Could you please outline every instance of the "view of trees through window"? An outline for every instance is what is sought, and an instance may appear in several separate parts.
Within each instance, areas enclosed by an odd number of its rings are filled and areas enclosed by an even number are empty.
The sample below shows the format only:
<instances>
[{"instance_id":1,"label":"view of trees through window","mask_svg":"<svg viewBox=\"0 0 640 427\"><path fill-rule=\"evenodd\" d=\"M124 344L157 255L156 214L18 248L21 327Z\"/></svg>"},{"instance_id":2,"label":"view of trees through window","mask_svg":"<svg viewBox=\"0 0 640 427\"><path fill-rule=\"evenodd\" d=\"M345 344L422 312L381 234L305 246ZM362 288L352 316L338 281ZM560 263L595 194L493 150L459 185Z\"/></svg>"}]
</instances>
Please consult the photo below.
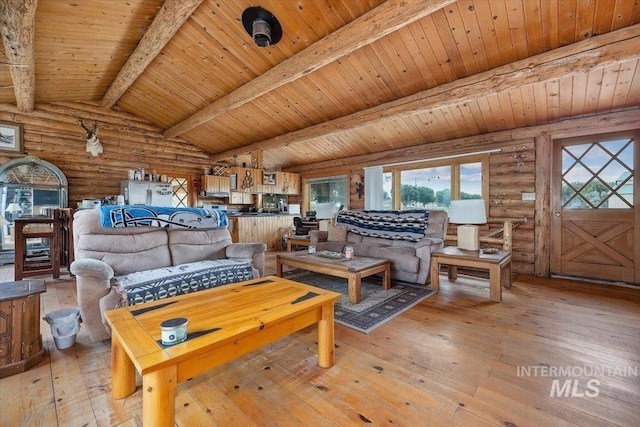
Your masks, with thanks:
<instances>
[{"instance_id":1,"label":"view of trees through window","mask_svg":"<svg viewBox=\"0 0 640 427\"><path fill-rule=\"evenodd\" d=\"M440 166L406 170L400 171L400 209L443 209L448 210L451 199L482 199L482 161L473 163L451 164ZM393 209L393 173L385 172L383 178L384 200L384 209ZM459 194L451 194L454 182L460 187Z\"/></svg>"}]
</instances>

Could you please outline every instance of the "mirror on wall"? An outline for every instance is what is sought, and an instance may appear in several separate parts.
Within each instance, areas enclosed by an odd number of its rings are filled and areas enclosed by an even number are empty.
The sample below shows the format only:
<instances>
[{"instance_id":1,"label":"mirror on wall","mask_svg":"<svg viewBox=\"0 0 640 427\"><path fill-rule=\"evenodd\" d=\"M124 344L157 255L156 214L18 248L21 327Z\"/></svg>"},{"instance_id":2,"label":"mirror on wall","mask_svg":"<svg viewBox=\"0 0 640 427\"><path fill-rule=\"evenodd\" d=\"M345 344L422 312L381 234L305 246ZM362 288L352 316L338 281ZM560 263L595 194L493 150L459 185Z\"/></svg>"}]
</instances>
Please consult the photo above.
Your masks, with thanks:
<instances>
[{"instance_id":1,"label":"mirror on wall","mask_svg":"<svg viewBox=\"0 0 640 427\"><path fill-rule=\"evenodd\" d=\"M0 166L0 264L14 263L14 222L16 218L27 216L50 215L52 209L67 207L68 203L68 185L66 177L59 168L48 162L33 156L26 157L9 161ZM48 242L32 242L28 244L38 246L38 251L47 250ZM27 251L31 250L27 245Z\"/></svg>"}]
</instances>

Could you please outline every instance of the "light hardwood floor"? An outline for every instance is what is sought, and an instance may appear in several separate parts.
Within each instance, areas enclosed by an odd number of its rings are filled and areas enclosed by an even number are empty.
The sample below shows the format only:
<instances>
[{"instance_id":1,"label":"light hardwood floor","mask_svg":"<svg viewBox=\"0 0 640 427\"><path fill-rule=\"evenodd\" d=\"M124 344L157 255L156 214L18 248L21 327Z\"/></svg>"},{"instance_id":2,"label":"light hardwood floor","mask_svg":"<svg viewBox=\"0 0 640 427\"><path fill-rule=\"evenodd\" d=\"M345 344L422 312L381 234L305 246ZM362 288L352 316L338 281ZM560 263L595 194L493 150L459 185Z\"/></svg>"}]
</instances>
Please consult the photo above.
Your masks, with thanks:
<instances>
[{"instance_id":1,"label":"light hardwood floor","mask_svg":"<svg viewBox=\"0 0 640 427\"><path fill-rule=\"evenodd\" d=\"M176 395L176 426L347 426L356 425L430 426L445 425L474 426L640 426L640 290L518 275L512 288L504 290L502 303L488 302L488 281L462 277L453 285L442 275L440 292L367 335L336 324L336 366L326 370L316 365L316 329L309 328L179 385ZM111 399L110 341L92 343L81 329L76 344L67 350L56 350L47 323L41 322L47 359L27 372L0 380L0 426L142 426L140 389L124 400ZM47 291L43 296L43 312L76 305L75 283L67 275L58 280L47 279ZM557 386L571 387L563 390L571 396L550 396L557 378ZM12 281L12 269L0 268L0 279ZM268 273L274 273L274 254L268 254Z\"/></svg>"}]
</instances>

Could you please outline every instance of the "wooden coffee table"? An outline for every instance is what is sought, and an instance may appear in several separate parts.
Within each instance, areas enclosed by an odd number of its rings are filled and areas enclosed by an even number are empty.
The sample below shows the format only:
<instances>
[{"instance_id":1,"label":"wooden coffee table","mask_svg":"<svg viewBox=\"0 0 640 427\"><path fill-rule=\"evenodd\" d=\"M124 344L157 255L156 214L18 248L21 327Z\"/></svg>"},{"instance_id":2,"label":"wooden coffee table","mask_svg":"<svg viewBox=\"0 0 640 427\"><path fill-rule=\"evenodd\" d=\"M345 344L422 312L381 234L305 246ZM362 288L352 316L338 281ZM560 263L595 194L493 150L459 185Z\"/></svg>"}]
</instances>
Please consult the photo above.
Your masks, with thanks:
<instances>
[{"instance_id":1,"label":"wooden coffee table","mask_svg":"<svg viewBox=\"0 0 640 427\"><path fill-rule=\"evenodd\" d=\"M142 376L143 426L174 426L175 412L175 389L178 383L225 363L315 323L318 323L318 365L325 368L334 365L334 317L333 302L342 296L339 294L278 277L265 277L235 284L109 311L104 314L112 330L112 344L111 351L113 395L115 399L125 398L135 391L135 370ZM184 317L188 319L187 341L171 346L162 346L160 324L166 319Z\"/></svg>"},{"instance_id":2,"label":"wooden coffee table","mask_svg":"<svg viewBox=\"0 0 640 427\"><path fill-rule=\"evenodd\" d=\"M348 291L349 303L356 304L361 301L361 278L382 272L384 289L390 289L391 282L390 273L390 261L386 259L371 258L358 256L351 260L326 258L318 254L314 254L296 252L292 253L283 253L277 254L276 263L276 273L279 278L283 276L283 265L343 278L348 279Z\"/></svg>"},{"instance_id":3,"label":"wooden coffee table","mask_svg":"<svg viewBox=\"0 0 640 427\"><path fill-rule=\"evenodd\" d=\"M461 250L456 247L450 246L435 251L431 253L431 287L435 290L439 290L439 273L441 264L449 265L448 276L449 280L454 281L457 277L457 267L464 267L478 269L484 269L489 271L490 291L490 301L497 302L502 302L502 286L510 288L512 283L511 272L511 251L500 250L492 254L487 254L480 251Z\"/></svg>"}]
</instances>

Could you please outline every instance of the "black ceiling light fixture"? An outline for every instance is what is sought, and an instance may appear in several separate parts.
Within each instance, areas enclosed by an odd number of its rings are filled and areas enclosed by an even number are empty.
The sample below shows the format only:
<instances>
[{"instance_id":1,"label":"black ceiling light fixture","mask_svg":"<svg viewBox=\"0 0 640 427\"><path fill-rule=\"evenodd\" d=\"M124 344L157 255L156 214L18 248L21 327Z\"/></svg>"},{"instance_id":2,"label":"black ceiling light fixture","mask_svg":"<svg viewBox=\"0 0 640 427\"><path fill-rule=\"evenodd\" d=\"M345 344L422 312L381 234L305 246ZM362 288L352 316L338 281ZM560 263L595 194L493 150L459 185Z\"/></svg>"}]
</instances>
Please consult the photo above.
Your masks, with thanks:
<instances>
[{"instance_id":1,"label":"black ceiling light fixture","mask_svg":"<svg viewBox=\"0 0 640 427\"><path fill-rule=\"evenodd\" d=\"M272 13L258 6L247 8L242 15L242 22L244 27L247 32L253 39L256 45L260 47L267 47L276 44L282 38L282 29L278 20Z\"/></svg>"}]
</instances>

